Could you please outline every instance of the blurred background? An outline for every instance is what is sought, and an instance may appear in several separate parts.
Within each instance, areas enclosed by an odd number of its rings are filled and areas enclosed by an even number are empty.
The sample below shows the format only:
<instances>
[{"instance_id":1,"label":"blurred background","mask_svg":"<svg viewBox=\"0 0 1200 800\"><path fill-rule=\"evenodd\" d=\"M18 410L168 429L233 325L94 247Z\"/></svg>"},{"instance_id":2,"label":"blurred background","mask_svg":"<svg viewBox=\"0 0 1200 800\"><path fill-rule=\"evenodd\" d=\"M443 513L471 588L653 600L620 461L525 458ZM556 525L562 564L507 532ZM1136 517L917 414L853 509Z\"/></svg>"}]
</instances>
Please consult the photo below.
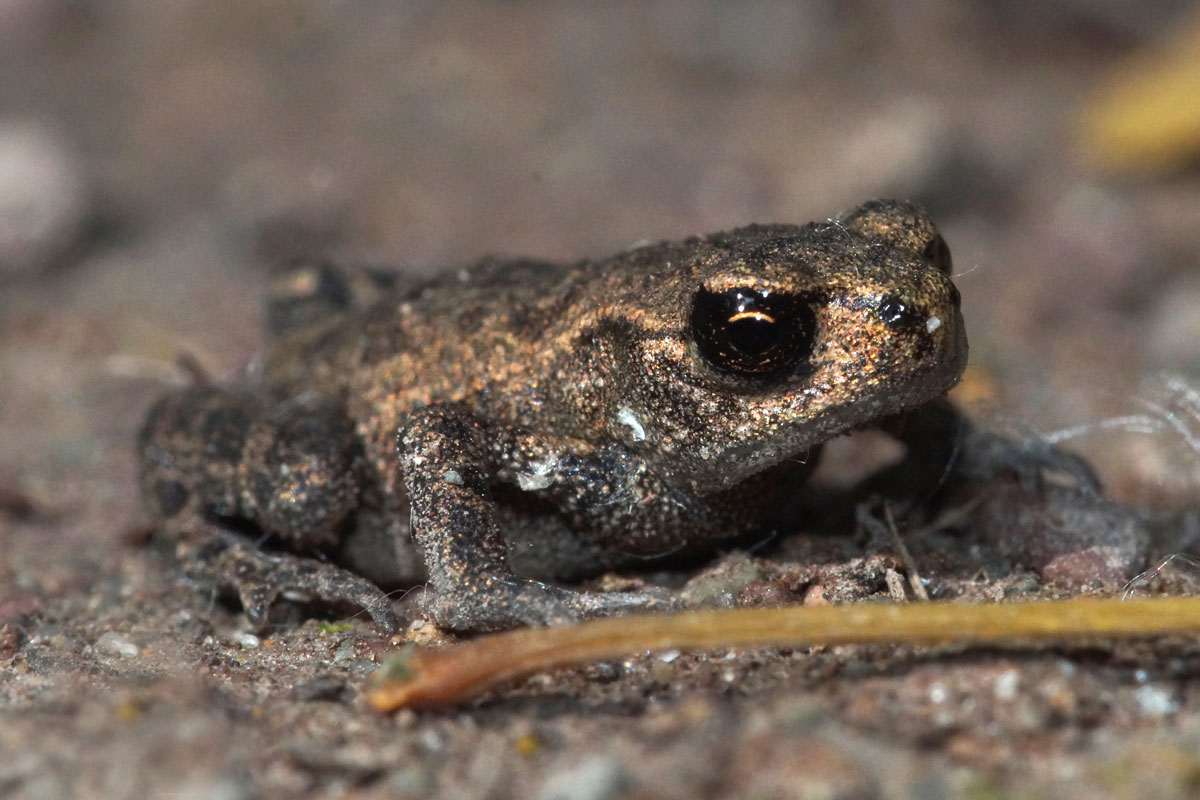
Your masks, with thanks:
<instances>
[{"instance_id":1,"label":"blurred background","mask_svg":"<svg viewBox=\"0 0 1200 800\"><path fill-rule=\"evenodd\" d=\"M174 359L187 351L217 374L232 375L251 359L258 342L258 296L272 265L294 254L326 253L430 273L492 252L568 259L609 254L639 240L680 237L753 222L806 222L878 196L914 197L934 211L953 251L969 327L973 368L959 396L1002 427L1047 433L1082 426L1070 443L1096 459L1118 498L1173 505L1193 498L1198 479L1200 358L1200 10L1177 0L1024 2L753 2L473 3L304 0L213 3L196 0L1 0L0 34L0 479L14 492L54 505L127 515L135 505L129 442L146 405L165 384L182 380ZM115 536L101 523L92 536Z\"/></svg>"},{"instance_id":2,"label":"blurred background","mask_svg":"<svg viewBox=\"0 0 1200 800\"><path fill-rule=\"evenodd\" d=\"M347 796L426 796L435 782L444 797L535 796L541 770L611 750L685 797L703 796L704 781L727 780L737 796L757 778L796 783L792 770L912 787L911 797L968 796L939 784L955 759L979 765L1048 763L1049 797L1155 796L1155 780L1196 789L1196 717L1156 739L1180 751L1088 751L1080 742L1138 740L1194 693L1197 658L1147 649L1123 672L1097 657L1030 659L887 668L873 685L869 668L778 653L763 661L642 659L568 677L553 699L447 716L366 716L352 697L391 644L365 623L315 619L259 637L143 542L132 452L135 432L152 399L186 379L176 360L188 353L216 376L237 377L259 346L260 297L274 267L291 256L325 254L429 275L493 252L568 259L607 255L642 240L685 237L753 222L807 223L883 195L920 200L934 213L952 249L971 345L971 369L955 397L989 424L1018 435L1046 435L1093 458L1114 498L1150 508L1196 507L1200 462L1200 7L1178 0L693 2L670 0L588 3L353 0L0 0L0 795L135 797ZM985 549L978 572L997 599L1040 585L996 567ZM876 736L864 744L812 709L815 701ZM1123 764L1129 765L1126 795L1100 793ZM843 468L872 443L840 439ZM783 667L789 692L754 695ZM1200 541L1195 514L1173 539ZM905 796L826 790L803 796ZM1093 758L1068 770L1053 754ZM556 790L540 797L614 797Z\"/></svg>"}]
</instances>

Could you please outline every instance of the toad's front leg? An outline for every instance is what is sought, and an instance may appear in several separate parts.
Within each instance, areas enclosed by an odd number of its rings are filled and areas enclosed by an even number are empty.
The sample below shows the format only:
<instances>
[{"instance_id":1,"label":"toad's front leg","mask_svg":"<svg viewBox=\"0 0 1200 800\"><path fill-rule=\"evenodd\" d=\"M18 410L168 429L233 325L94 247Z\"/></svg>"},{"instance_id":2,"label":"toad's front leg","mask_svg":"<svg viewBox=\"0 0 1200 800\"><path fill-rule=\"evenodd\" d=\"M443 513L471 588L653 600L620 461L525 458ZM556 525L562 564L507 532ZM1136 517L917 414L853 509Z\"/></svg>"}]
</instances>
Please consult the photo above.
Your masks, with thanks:
<instances>
[{"instance_id":1,"label":"toad's front leg","mask_svg":"<svg viewBox=\"0 0 1200 800\"><path fill-rule=\"evenodd\" d=\"M894 486L906 487L911 495L918 496L950 480L981 482L1006 473L1012 475L1031 489L1040 486L1046 472L1068 477L1080 491L1094 496L1102 492L1100 480L1088 462L1079 456L1059 448L1039 438L1011 438L975 424L946 399L941 398L883 422L881 427L904 443L908 450L906 460L891 472L871 479L881 487L891 480Z\"/></svg>"},{"instance_id":2,"label":"toad's front leg","mask_svg":"<svg viewBox=\"0 0 1200 800\"><path fill-rule=\"evenodd\" d=\"M491 490L494 484L515 477L511 455L516 434L488 426L459 405L438 405L411 413L397 438L399 460L412 514L412 533L422 553L435 597L430 610L439 626L462 630L497 630L522 625L552 624L632 610L669 607L662 596L646 592L589 593L515 576L508 562L506 539L499 522L498 508ZM551 482L566 476L543 471L537 478Z\"/></svg>"}]
</instances>

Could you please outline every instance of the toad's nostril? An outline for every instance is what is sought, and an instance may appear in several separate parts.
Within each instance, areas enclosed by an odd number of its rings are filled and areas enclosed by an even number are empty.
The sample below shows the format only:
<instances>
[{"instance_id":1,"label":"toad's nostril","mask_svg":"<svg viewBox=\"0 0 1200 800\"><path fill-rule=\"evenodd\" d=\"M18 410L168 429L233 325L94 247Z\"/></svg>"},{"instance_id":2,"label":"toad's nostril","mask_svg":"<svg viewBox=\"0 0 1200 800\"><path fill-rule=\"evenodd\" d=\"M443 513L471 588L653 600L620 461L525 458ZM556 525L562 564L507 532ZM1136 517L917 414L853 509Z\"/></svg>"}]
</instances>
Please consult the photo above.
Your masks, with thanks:
<instances>
[{"instance_id":1,"label":"toad's nostril","mask_svg":"<svg viewBox=\"0 0 1200 800\"><path fill-rule=\"evenodd\" d=\"M894 329L909 329L921 324L924 318L917 308L895 295L884 295L879 301L876 311L881 320L890 327Z\"/></svg>"}]
</instances>

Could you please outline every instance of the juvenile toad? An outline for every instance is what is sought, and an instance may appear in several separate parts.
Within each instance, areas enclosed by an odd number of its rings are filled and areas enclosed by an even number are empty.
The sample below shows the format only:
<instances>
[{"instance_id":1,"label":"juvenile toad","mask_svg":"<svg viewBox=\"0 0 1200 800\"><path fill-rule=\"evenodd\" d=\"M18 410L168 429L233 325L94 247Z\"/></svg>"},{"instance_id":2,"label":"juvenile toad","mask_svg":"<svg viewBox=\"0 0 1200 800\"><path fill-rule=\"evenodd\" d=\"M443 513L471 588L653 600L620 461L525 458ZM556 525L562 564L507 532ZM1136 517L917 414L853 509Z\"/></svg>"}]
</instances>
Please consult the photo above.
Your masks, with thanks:
<instances>
[{"instance_id":1,"label":"juvenile toad","mask_svg":"<svg viewBox=\"0 0 1200 800\"><path fill-rule=\"evenodd\" d=\"M150 412L139 439L142 490L150 509L177 540L190 564L236 589L251 621L263 623L272 600L284 592L359 605L387 630L398 624L382 587L429 583L435 622L454 629L487 630L670 605L661 594L575 591L556 582L707 545L784 519L823 441L855 428L878 424L905 442L912 474L1061 468L1090 483L1086 465L1052 449L1033 451L969 428L941 398L965 369L967 346L947 246L923 210L903 202L876 200L836 220L802 226L756 225L710 236L639 247L608 259L561 266L532 261L489 261L422 286L406 286L384 273L319 266L296 269L280 279L268 304L268 341L261 376L241 387L200 385L163 397Z\"/></svg>"}]
</instances>

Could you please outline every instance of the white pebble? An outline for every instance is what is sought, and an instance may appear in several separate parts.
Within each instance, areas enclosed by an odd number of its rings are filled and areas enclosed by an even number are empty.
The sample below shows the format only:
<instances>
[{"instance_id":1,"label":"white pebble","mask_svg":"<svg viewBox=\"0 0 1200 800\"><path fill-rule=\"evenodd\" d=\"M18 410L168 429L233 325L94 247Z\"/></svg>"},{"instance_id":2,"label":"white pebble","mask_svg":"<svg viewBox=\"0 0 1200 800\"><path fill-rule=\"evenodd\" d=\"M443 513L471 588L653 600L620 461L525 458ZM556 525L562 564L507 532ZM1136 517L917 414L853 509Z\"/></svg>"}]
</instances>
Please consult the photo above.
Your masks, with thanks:
<instances>
[{"instance_id":1,"label":"white pebble","mask_svg":"<svg viewBox=\"0 0 1200 800\"><path fill-rule=\"evenodd\" d=\"M1134 694L1141 714L1147 717L1163 717L1175 712L1178 708L1178 704L1170 692L1160 687L1149 685L1138 687Z\"/></svg>"},{"instance_id":2,"label":"white pebble","mask_svg":"<svg viewBox=\"0 0 1200 800\"><path fill-rule=\"evenodd\" d=\"M72 245L81 231L88 211L88 191L79 159L53 131L34 123L6 121L0 124L0 271L16 272L39 269L48 266Z\"/></svg>"},{"instance_id":3,"label":"white pebble","mask_svg":"<svg viewBox=\"0 0 1200 800\"><path fill-rule=\"evenodd\" d=\"M100 636L95 645L100 652L126 658L136 657L140 651L136 644L119 634L110 631Z\"/></svg>"},{"instance_id":4,"label":"white pebble","mask_svg":"<svg viewBox=\"0 0 1200 800\"><path fill-rule=\"evenodd\" d=\"M231 637L234 642L244 649L254 649L260 646L260 640L258 636L247 632L235 632Z\"/></svg>"},{"instance_id":5,"label":"white pebble","mask_svg":"<svg viewBox=\"0 0 1200 800\"><path fill-rule=\"evenodd\" d=\"M630 781L620 762L610 756L597 755L555 772L547 778L537 796L539 800L609 800L620 795Z\"/></svg>"},{"instance_id":6,"label":"white pebble","mask_svg":"<svg viewBox=\"0 0 1200 800\"><path fill-rule=\"evenodd\" d=\"M996 680L994 684L993 690L995 698L1000 701L1007 702L1014 700L1016 696L1020 681L1020 676L1017 670L1011 669L1002 673Z\"/></svg>"}]
</instances>

